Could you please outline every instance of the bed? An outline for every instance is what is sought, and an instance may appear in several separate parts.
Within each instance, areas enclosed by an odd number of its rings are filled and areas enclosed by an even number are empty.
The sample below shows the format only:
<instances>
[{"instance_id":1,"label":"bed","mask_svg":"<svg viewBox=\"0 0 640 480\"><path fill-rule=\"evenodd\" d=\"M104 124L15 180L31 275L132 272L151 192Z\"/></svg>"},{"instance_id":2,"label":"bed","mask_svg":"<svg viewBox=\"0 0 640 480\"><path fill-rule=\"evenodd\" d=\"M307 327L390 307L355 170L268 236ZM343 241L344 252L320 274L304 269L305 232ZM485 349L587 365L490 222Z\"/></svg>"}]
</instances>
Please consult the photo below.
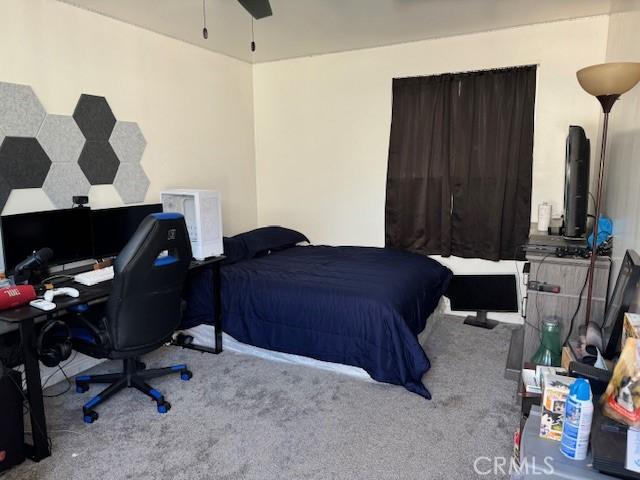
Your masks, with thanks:
<instances>
[{"instance_id":1,"label":"bed","mask_svg":"<svg viewBox=\"0 0 640 480\"><path fill-rule=\"evenodd\" d=\"M429 360L417 338L447 288L452 275L450 270L428 257L397 250L369 247L299 246L306 237L288 236L279 231L271 237L284 237L279 241L253 241L250 236L265 229L259 229L225 241L225 252L230 254L229 262L222 267L222 315L224 331L240 342L258 347L362 368L375 380L400 385L426 398L432 398L421 377L430 369ZM203 273L188 284L186 295L188 305L183 321L183 328L212 323L213 305L210 273Z\"/></svg>"}]
</instances>

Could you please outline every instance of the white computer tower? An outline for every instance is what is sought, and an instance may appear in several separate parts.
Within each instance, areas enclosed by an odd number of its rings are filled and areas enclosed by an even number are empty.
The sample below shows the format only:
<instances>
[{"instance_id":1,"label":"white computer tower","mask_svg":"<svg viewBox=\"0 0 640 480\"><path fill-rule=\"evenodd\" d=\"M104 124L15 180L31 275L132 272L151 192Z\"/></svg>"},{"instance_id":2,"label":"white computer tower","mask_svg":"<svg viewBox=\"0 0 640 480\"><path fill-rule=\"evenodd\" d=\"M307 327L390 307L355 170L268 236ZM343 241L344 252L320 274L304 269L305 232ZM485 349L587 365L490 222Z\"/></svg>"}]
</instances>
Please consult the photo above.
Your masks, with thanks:
<instances>
[{"instance_id":1,"label":"white computer tower","mask_svg":"<svg viewBox=\"0 0 640 480\"><path fill-rule=\"evenodd\" d=\"M160 194L164 212L177 212L184 215L191 242L193 257L200 260L214 256L223 255L223 236L220 193L214 191L204 190L181 189L164 191Z\"/></svg>"}]
</instances>

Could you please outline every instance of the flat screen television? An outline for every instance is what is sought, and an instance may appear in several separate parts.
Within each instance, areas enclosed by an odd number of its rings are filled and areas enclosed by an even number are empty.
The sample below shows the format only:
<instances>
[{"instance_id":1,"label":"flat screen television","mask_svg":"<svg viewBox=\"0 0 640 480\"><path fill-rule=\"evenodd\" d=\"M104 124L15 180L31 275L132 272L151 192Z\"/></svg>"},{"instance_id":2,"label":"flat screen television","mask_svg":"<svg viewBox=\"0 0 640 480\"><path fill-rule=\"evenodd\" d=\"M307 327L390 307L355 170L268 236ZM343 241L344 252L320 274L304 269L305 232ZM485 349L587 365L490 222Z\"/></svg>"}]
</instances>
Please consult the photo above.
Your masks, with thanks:
<instances>
[{"instance_id":1,"label":"flat screen television","mask_svg":"<svg viewBox=\"0 0 640 480\"><path fill-rule=\"evenodd\" d=\"M565 175L564 204L564 237L571 240L583 239L586 233L589 198L590 150L590 141L586 136L583 128L579 126L570 126L566 142Z\"/></svg>"},{"instance_id":2,"label":"flat screen television","mask_svg":"<svg viewBox=\"0 0 640 480\"><path fill-rule=\"evenodd\" d=\"M519 312L516 274L493 274L491 275L455 275L452 279L446 295L450 299L452 311L477 311L476 315L467 317L463 323L484 328L494 328L498 323L487 318L487 312Z\"/></svg>"}]
</instances>

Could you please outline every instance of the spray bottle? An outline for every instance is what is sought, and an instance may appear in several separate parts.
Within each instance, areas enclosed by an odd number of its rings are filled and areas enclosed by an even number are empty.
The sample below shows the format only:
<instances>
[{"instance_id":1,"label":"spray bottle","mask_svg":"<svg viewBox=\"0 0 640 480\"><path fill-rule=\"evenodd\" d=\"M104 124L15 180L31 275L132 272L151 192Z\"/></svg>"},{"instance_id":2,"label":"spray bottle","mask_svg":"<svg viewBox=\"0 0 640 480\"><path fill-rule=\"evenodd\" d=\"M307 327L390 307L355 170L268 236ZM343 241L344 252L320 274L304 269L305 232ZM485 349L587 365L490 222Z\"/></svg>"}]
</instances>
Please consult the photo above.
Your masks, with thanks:
<instances>
[{"instance_id":1,"label":"spray bottle","mask_svg":"<svg viewBox=\"0 0 640 480\"><path fill-rule=\"evenodd\" d=\"M579 377L570 387L569 394L565 404L565 412L561 442L561 452L569 458L576 460L585 460L587 453L590 433L594 407L593 408L592 396L588 380Z\"/></svg>"}]
</instances>

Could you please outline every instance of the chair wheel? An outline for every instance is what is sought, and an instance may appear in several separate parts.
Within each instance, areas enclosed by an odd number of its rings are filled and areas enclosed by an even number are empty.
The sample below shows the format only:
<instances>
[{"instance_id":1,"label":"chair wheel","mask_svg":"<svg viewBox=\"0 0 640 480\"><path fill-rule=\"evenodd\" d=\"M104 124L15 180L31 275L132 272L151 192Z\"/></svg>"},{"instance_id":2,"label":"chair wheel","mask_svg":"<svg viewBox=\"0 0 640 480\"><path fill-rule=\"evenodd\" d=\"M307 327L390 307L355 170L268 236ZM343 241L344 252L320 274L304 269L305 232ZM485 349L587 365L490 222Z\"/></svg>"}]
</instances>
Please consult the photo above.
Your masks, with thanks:
<instances>
[{"instance_id":1,"label":"chair wheel","mask_svg":"<svg viewBox=\"0 0 640 480\"><path fill-rule=\"evenodd\" d=\"M136 367L138 371L145 370L146 368L146 363L139 361L136 362Z\"/></svg>"},{"instance_id":2,"label":"chair wheel","mask_svg":"<svg viewBox=\"0 0 640 480\"><path fill-rule=\"evenodd\" d=\"M171 408L171 404L169 402L165 401L162 401L164 402L158 404L157 409L160 414L164 414L168 412Z\"/></svg>"},{"instance_id":3,"label":"chair wheel","mask_svg":"<svg viewBox=\"0 0 640 480\"><path fill-rule=\"evenodd\" d=\"M189 381L193 376L193 374L191 371L187 370L181 372L180 376L181 380L185 381Z\"/></svg>"},{"instance_id":4,"label":"chair wheel","mask_svg":"<svg viewBox=\"0 0 640 480\"><path fill-rule=\"evenodd\" d=\"M83 416L84 423L91 424L95 422L99 417L98 413L94 411L89 411L84 413L84 418Z\"/></svg>"},{"instance_id":5,"label":"chair wheel","mask_svg":"<svg viewBox=\"0 0 640 480\"><path fill-rule=\"evenodd\" d=\"M87 392L89 390L89 386L88 384L80 383L76 383L76 393L80 393L79 394Z\"/></svg>"}]
</instances>

